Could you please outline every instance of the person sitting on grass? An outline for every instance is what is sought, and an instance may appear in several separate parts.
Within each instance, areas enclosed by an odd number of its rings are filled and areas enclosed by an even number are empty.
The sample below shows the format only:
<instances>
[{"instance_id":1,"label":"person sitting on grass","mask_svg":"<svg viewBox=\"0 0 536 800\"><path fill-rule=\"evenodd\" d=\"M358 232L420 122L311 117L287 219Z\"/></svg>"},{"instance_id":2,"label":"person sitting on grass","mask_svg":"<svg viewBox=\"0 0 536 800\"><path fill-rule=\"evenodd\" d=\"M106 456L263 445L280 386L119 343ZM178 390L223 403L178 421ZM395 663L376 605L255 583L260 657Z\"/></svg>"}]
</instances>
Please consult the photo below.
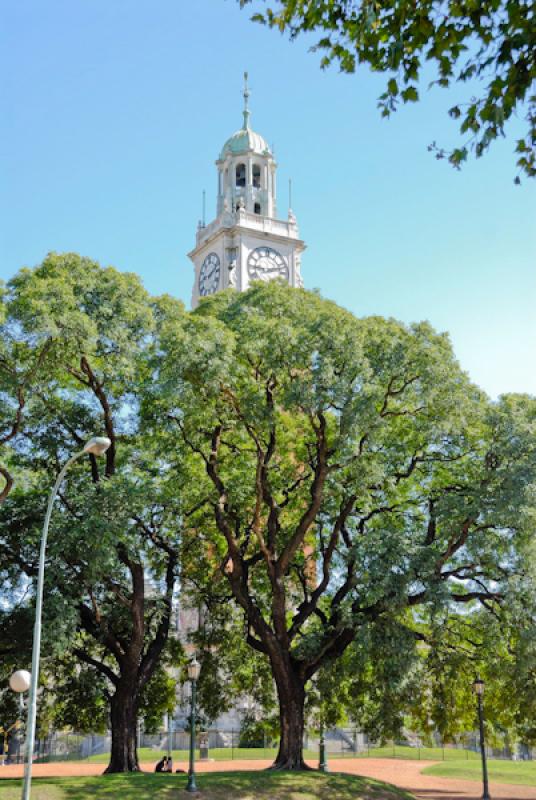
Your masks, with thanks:
<instances>
[{"instance_id":1,"label":"person sitting on grass","mask_svg":"<svg viewBox=\"0 0 536 800\"><path fill-rule=\"evenodd\" d=\"M168 772L167 764L168 760L166 755L156 764L155 771L156 772Z\"/></svg>"}]
</instances>

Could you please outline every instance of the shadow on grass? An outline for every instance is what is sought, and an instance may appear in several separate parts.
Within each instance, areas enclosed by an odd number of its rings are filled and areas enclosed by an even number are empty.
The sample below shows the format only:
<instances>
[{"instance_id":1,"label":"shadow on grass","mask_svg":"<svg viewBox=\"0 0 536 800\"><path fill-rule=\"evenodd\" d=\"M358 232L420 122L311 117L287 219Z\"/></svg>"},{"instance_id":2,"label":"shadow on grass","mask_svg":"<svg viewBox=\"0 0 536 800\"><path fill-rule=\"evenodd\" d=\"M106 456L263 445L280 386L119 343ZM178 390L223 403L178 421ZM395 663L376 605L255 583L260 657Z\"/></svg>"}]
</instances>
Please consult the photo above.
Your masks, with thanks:
<instances>
[{"instance_id":1,"label":"shadow on grass","mask_svg":"<svg viewBox=\"0 0 536 800\"><path fill-rule=\"evenodd\" d=\"M381 782L366 778L340 774L332 774L258 771L252 772L236 772L206 773L199 775L197 780L200 796L206 800L299 800L384 800L413 800L411 795ZM57 779L43 778L32 781L32 800L106 800L113 798L124 800L186 800L186 777L182 775L158 775L144 773L139 774ZM0 783L2 800L19 800L21 781L5 780Z\"/></svg>"}]
</instances>

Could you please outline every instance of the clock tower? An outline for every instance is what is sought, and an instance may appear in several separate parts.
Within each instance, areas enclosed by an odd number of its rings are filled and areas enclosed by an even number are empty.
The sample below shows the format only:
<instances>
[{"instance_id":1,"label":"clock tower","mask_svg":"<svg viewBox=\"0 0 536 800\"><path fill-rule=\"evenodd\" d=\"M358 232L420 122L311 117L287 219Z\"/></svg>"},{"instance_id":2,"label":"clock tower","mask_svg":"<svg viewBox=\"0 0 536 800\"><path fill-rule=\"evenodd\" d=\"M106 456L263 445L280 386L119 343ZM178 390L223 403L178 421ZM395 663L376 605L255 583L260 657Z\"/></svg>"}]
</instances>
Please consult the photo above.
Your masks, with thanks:
<instances>
[{"instance_id":1,"label":"clock tower","mask_svg":"<svg viewBox=\"0 0 536 800\"><path fill-rule=\"evenodd\" d=\"M299 236L296 218L290 208L286 220L278 220L276 206L276 163L269 147L264 138L250 128L249 93L245 72L243 126L225 142L217 162L217 216L210 224L199 223L195 248L188 254L194 265L194 285L192 295L192 308L196 307L202 297L230 287L240 291L246 290L252 281L281 279L294 287L302 287L301 268L301 255L306 246Z\"/></svg>"}]
</instances>

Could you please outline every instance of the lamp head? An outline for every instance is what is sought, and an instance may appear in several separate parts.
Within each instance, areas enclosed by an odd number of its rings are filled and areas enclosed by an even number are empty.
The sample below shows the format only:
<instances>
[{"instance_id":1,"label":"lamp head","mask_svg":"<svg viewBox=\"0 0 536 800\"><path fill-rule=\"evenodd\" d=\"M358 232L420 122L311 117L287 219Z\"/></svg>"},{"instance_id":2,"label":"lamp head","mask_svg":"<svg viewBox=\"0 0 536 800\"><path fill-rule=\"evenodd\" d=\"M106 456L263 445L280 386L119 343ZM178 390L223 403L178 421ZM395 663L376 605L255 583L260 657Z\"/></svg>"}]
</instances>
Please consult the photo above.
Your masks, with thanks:
<instances>
[{"instance_id":1,"label":"lamp head","mask_svg":"<svg viewBox=\"0 0 536 800\"><path fill-rule=\"evenodd\" d=\"M481 696L483 695L485 686L485 682L480 678L479 677L474 681L473 686L473 691L474 691L476 695Z\"/></svg>"},{"instance_id":2,"label":"lamp head","mask_svg":"<svg viewBox=\"0 0 536 800\"><path fill-rule=\"evenodd\" d=\"M31 675L28 671L24 670L18 670L11 675L9 682L10 687L14 692L21 693L28 691L30 687L31 679Z\"/></svg>"},{"instance_id":3,"label":"lamp head","mask_svg":"<svg viewBox=\"0 0 536 800\"><path fill-rule=\"evenodd\" d=\"M190 681L197 681L199 677L200 671L200 665L195 657L188 665L187 669L188 673L188 677Z\"/></svg>"},{"instance_id":4,"label":"lamp head","mask_svg":"<svg viewBox=\"0 0 536 800\"><path fill-rule=\"evenodd\" d=\"M103 455L107 451L111 444L110 439L106 437L92 437L86 444L83 449L83 452L93 454L97 456Z\"/></svg>"}]
</instances>

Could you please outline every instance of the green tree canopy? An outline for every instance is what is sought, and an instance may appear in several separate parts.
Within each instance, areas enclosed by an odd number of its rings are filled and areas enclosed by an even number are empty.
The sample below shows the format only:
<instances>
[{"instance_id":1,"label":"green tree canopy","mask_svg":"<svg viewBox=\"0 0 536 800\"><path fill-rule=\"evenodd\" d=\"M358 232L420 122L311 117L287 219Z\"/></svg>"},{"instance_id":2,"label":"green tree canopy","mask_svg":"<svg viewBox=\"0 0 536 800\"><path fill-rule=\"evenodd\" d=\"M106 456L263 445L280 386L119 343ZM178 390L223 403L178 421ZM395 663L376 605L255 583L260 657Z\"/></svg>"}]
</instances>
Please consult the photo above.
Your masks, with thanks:
<instances>
[{"instance_id":1,"label":"green tree canopy","mask_svg":"<svg viewBox=\"0 0 536 800\"><path fill-rule=\"evenodd\" d=\"M268 657L279 696L281 736L277 767L301 768L305 686L325 664L342 656L364 626L398 618L406 611L499 605L511 575L523 574L532 527L523 507L531 504L527 491L535 476L534 400L514 397L494 406L468 379L454 360L448 339L425 323L409 326L379 318L360 319L313 294L274 284L241 293L221 293L205 302L183 325L168 319L162 328L154 394L146 397L149 413L167 425L168 452L186 443L200 471L195 489L200 503L183 534L206 567L197 577L205 596L225 585L244 615L244 635L252 648Z\"/></svg>"},{"instance_id":2,"label":"green tree canopy","mask_svg":"<svg viewBox=\"0 0 536 800\"><path fill-rule=\"evenodd\" d=\"M28 347L17 339L12 323L8 320L7 293L6 287L0 281L0 505L5 501L14 485L12 462L9 446L22 433L27 387L32 380L47 354L49 343L45 341L36 346Z\"/></svg>"},{"instance_id":3,"label":"green tree canopy","mask_svg":"<svg viewBox=\"0 0 536 800\"><path fill-rule=\"evenodd\" d=\"M47 633L43 670L53 670L57 658L64 694L53 710L59 722L78 718L81 729L87 727L88 718L81 713L81 697L94 709L96 724L102 724L101 691L110 703L112 737L111 772L137 769L136 723L139 710L148 709L150 679L159 680L159 665L168 645L173 596L177 585L183 506L179 449L168 461L156 435L145 429L138 410L145 385L151 381L146 354L155 347L155 333L160 318L171 312L176 323L184 312L181 305L170 298L151 299L135 275L121 273L74 254L50 254L38 268L21 270L9 284L5 300L5 325L17 350L41 356L26 388L24 430L10 442L14 476L21 477L0 510L0 571L5 584L21 597L36 574L39 541L48 492L61 465L93 435L107 435L112 442L103 460L90 455L70 470L60 492L53 516L47 556L44 620ZM172 495L163 480L172 463L175 469ZM81 661L82 670L74 678L68 665ZM98 673L92 685L90 672Z\"/></svg>"},{"instance_id":4,"label":"green tree canopy","mask_svg":"<svg viewBox=\"0 0 536 800\"><path fill-rule=\"evenodd\" d=\"M386 89L378 101L383 115L388 116L401 104L419 100L419 84L432 68L435 74L433 84L446 88L454 84L467 83L471 94L450 108L449 115L460 122L461 145L448 152L441 146L431 145L439 158L447 157L458 168L471 152L477 157L483 156L497 137L505 136L507 125L515 116L524 115L526 122L526 134L516 142L518 172L532 177L536 174L536 94L534 90L536 75L536 29L533 3L529 0L434 0L383 2L370 0L275 0L273 7L254 15L253 19L296 37L303 33L321 33L315 48L323 52L321 67L336 63L343 72L354 73L360 64L368 64L373 71L389 74ZM243 7L253 0L238 0Z\"/></svg>"}]
</instances>

